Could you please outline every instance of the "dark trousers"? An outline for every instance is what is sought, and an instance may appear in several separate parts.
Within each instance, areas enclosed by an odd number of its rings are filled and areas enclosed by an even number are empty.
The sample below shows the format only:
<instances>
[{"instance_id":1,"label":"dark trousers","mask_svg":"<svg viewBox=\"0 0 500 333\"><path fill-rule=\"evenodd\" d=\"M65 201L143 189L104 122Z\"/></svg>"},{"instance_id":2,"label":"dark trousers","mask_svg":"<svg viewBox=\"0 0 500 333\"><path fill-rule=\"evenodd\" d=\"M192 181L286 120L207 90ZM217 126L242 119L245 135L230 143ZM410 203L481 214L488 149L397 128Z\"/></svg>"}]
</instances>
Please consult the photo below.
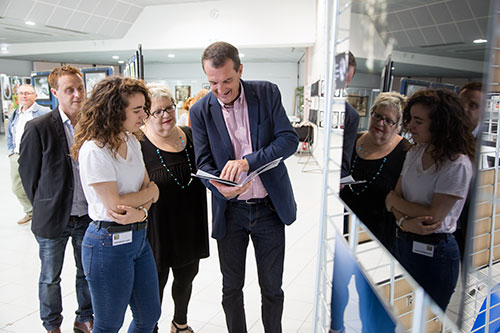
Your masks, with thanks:
<instances>
[{"instance_id":1,"label":"dark trousers","mask_svg":"<svg viewBox=\"0 0 500 333\"><path fill-rule=\"evenodd\" d=\"M281 322L283 309L284 295L282 288L282 281L285 245L284 225L277 215L275 210L270 202L249 205L244 202L230 202L226 210L227 232L223 239L218 240L218 248L221 271L223 275L223 298L222 303L226 318L226 324L230 333L242 333L247 332L242 289L244 285L246 256L248 243L251 237L255 251L258 276L262 300L261 314L264 328L266 333L278 333L282 331Z\"/></svg>"},{"instance_id":2,"label":"dark trousers","mask_svg":"<svg viewBox=\"0 0 500 333\"><path fill-rule=\"evenodd\" d=\"M415 235L410 233L401 234L399 231L396 243L396 250L397 256L401 264L435 301L439 305L443 311L445 311L457 284L460 262L460 255L457 243L453 235L449 235L448 239L434 240L435 234L424 236ZM413 252L413 241L434 245L434 250L433 257L427 256Z\"/></svg>"},{"instance_id":3,"label":"dark trousers","mask_svg":"<svg viewBox=\"0 0 500 333\"><path fill-rule=\"evenodd\" d=\"M172 299L173 297L175 307L173 320L178 324L182 325L187 323L187 317L188 303L189 303L192 291L192 283L199 270L199 258L190 264L175 268L171 268L174 279L172 285ZM167 283L169 274L169 270L165 270L163 271L158 271L160 300L162 303L164 290ZM154 331L158 331L156 327Z\"/></svg>"}]
</instances>

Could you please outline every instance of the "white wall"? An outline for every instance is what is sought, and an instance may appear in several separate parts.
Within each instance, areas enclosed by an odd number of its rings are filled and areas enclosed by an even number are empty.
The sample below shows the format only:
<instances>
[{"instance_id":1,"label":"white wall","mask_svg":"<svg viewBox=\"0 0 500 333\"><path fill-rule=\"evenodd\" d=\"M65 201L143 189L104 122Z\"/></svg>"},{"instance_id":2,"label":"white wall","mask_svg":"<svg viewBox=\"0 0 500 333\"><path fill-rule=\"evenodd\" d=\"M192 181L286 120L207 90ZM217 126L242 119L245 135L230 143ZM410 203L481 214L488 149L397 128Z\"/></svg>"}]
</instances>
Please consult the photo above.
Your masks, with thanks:
<instances>
[{"instance_id":1,"label":"white wall","mask_svg":"<svg viewBox=\"0 0 500 333\"><path fill-rule=\"evenodd\" d=\"M33 65L32 61L18 60L4 59L0 59L0 73L2 73L11 76L30 76L32 71Z\"/></svg>"},{"instance_id":2,"label":"white wall","mask_svg":"<svg viewBox=\"0 0 500 333\"><path fill-rule=\"evenodd\" d=\"M293 114L293 105L295 90L297 86L298 65L295 63L246 63L242 60L243 66L243 72L242 79L247 80L265 80L270 81L278 85L282 95L282 102L288 114ZM203 84L208 84L207 80L200 63L184 64L149 64L145 63L145 80L149 82L154 81L161 81L167 83L174 94L175 92L175 85L191 85L191 96L195 95L197 91L201 89Z\"/></svg>"}]
</instances>

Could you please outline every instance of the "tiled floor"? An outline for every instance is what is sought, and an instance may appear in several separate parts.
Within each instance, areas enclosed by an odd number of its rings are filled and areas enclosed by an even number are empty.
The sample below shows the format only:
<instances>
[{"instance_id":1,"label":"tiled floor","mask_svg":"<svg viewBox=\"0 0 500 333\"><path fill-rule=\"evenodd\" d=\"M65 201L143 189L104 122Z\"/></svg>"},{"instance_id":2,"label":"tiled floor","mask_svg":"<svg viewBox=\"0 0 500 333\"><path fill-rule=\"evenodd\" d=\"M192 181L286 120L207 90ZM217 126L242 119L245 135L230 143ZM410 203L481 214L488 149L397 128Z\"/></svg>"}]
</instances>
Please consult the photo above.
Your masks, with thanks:
<instances>
[{"instance_id":1,"label":"tiled floor","mask_svg":"<svg viewBox=\"0 0 500 333\"><path fill-rule=\"evenodd\" d=\"M4 135L0 135L0 186L2 192L0 208L0 332L36 333L44 331L39 318L37 289L39 269L38 246L28 225L20 226L15 223L23 215L21 207L10 190L9 166ZM291 176L298 205L298 218L294 224L286 228L287 243L283 287L285 294L285 307L283 317L283 332L311 332L313 305L315 293L315 279L319 213L320 205L321 175L317 173L301 173L303 166L294 155L286 161ZM212 239L211 244L211 257L202 261L199 273L194 282L194 288L189 310L189 324L198 332L226 332L224 315L221 305L221 274L219 270L216 245ZM245 299L248 328L250 332L263 332L260 315L260 294L252 248L250 248L247 263L247 278L245 288ZM68 244L62 279L64 319L61 332L72 332L76 300L74 288L74 264L71 245ZM170 300L169 285L166 290L160 325L160 332L168 331L173 312L173 306ZM127 311L124 328L119 332L126 332L131 316Z\"/></svg>"}]
</instances>

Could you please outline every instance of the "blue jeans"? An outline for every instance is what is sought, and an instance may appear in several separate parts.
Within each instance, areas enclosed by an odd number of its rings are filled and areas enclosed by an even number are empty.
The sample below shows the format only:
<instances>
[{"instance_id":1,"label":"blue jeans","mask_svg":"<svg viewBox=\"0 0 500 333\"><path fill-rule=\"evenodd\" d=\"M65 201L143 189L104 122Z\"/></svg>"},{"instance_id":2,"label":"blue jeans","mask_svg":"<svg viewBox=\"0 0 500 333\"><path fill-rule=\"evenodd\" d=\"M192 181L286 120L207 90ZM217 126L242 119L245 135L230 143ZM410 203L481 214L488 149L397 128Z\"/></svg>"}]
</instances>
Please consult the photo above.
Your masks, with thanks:
<instances>
[{"instance_id":1,"label":"blue jeans","mask_svg":"<svg viewBox=\"0 0 500 333\"><path fill-rule=\"evenodd\" d=\"M76 266L76 293L78 304L78 308L76 311L76 321L83 323L92 319L93 314L90 294L87 282L83 272L81 256L82 248L82 242L85 231L90 221L89 217L87 215L80 217L71 217L63 233L58 237L54 239L45 238L35 235L35 237L39 245L39 255L41 262L41 270L39 280L40 315L44 327L48 330L54 330L60 327L63 319L62 312L62 302L60 282L60 277L64 260L65 249L69 238L71 235L74 255Z\"/></svg>"},{"instance_id":2,"label":"blue jeans","mask_svg":"<svg viewBox=\"0 0 500 333\"><path fill-rule=\"evenodd\" d=\"M138 332L151 333L160 316L161 310L156 267L152 251L146 236L146 229L132 231L132 242L115 246L112 245L113 234L104 229L99 229L95 224L91 223L88 228L84 238L82 250L82 258L85 275L90 287L95 316L93 333L110 332L118 332L122 325L127 307L129 303L133 314L133 319L127 332Z\"/></svg>"},{"instance_id":3,"label":"blue jeans","mask_svg":"<svg viewBox=\"0 0 500 333\"><path fill-rule=\"evenodd\" d=\"M425 242L425 238L432 239L432 235L422 237L408 233L404 233L404 237L399 236L396 240L396 251L398 259L402 265L425 290L444 311L445 311L453 293L458 280L460 260L460 252L456 241L453 235L450 235L448 239L444 239L433 243L434 249L433 257L430 257L412 252L413 246L413 241L427 243L431 242Z\"/></svg>"},{"instance_id":4,"label":"blue jeans","mask_svg":"<svg viewBox=\"0 0 500 333\"><path fill-rule=\"evenodd\" d=\"M267 333L281 332L281 321L283 309L284 295L282 288L282 281L285 245L284 225L277 215L271 203L249 205L243 202L229 203L226 211L227 227L227 233L223 239L218 240L218 248L221 271L223 275L223 299L222 303L226 318L226 324L230 333L240 333L247 332L243 298L243 289L245 277L245 265L247 248L250 235L254 247L262 300L262 306L261 310L263 325Z\"/></svg>"}]
</instances>

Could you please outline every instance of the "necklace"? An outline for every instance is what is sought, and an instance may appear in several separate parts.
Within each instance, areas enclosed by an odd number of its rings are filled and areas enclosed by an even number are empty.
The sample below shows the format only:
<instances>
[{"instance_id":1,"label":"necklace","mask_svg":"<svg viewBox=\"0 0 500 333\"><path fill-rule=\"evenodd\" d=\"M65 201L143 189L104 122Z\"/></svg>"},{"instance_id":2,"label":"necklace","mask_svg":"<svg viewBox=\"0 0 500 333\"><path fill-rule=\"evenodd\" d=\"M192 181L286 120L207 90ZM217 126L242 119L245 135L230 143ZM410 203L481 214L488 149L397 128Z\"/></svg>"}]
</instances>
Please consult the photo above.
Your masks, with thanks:
<instances>
[{"instance_id":1,"label":"necklace","mask_svg":"<svg viewBox=\"0 0 500 333\"><path fill-rule=\"evenodd\" d=\"M363 187L360 191L356 191L351 187L353 186L349 185L350 190L356 195L358 195L358 196L366 190L380 174L381 173L387 159L388 158L384 157L381 164L380 165L378 170L375 174ZM353 161L350 172L351 176L352 175L355 168L358 157L356 153Z\"/></svg>"},{"instance_id":2,"label":"necklace","mask_svg":"<svg viewBox=\"0 0 500 333\"><path fill-rule=\"evenodd\" d=\"M370 141L372 141L372 145L376 145L376 149L371 149L373 150L366 149L365 144L368 138L368 134L366 134L363 138L363 143L360 143L359 147L357 148L357 152L365 156L365 157L378 151L385 154L386 151L391 150L393 142L395 138L395 137L392 138L390 142L386 145L386 144L380 146L373 143L373 142L370 138ZM380 151L381 146L386 146L381 149Z\"/></svg>"},{"instance_id":3,"label":"necklace","mask_svg":"<svg viewBox=\"0 0 500 333\"><path fill-rule=\"evenodd\" d=\"M159 158L160 162L162 165L167 171L172 178L178 186L182 189L189 187L192 181L192 176L190 176L188 183L184 185L181 184L177 178L173 173L166 165L164 161L159 148L157 148L156 151ZM179 136L180 142L181 140L181 145L185 147L184 148L184 151L186 155L187 160L190 172L190 174L193 173L193 169L191 165L190 157L187 147L188 149L187 145L184 146L184 145L185 141L182 138L182 136Z\"/></svg>"}]
</instances>

